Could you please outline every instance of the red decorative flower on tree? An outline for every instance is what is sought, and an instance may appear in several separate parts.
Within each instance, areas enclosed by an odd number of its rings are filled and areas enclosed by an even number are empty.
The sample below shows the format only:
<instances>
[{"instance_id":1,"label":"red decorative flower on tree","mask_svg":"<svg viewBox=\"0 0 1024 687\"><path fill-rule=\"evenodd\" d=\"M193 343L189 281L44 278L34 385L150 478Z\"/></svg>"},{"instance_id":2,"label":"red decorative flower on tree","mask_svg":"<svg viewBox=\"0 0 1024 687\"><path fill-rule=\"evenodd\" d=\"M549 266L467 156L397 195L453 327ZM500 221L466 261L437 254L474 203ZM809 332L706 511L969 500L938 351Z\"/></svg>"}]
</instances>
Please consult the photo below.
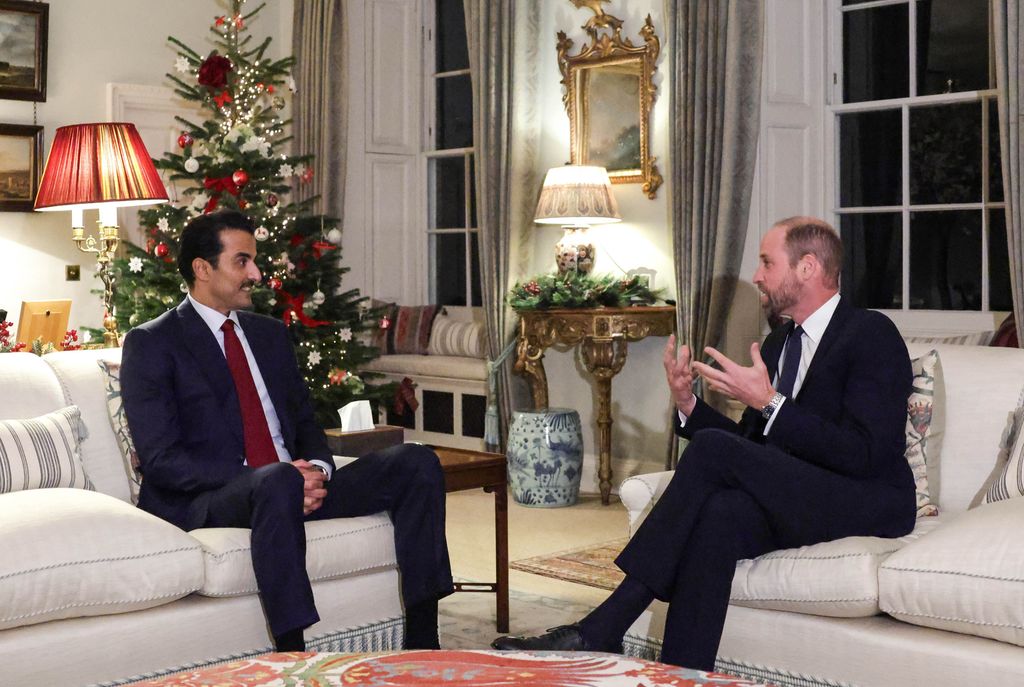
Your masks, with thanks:
<instances>
[{"instance_id":1,"label":"red decorative flower on tree","mask_svg":"<svg viewBox=\"0 0 1024 687\"><path fill-rule=\"evenodd\" d=\"M213 51L203 62L200 67L198 73L198 83L211 89L217 89L222 88L226 85L228 72L232 71L234 67L229 59L218 54L217 51Z\"/></svg>"}]
</instances>

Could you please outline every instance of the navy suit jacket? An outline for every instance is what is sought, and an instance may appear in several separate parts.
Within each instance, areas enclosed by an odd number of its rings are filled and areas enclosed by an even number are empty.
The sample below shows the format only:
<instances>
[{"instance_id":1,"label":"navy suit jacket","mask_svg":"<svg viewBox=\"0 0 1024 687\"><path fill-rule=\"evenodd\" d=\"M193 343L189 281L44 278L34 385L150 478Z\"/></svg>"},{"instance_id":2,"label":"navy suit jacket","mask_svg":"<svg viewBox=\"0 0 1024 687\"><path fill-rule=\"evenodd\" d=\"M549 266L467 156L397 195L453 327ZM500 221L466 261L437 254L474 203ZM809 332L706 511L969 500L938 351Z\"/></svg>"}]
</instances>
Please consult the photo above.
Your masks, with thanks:
<instances>
[{"instance_id":1,"label":"navy suit jacket","mask_svg":"<svg viewBox=\"0 0 1024 687\"><path fill-rule=\"evenodd\" d=\"M121 374L122 399L143 476L138 506L184 529L195 529L205 516L203 494L222 487L245 470L243 433L239 402L229 367L214 335L186 298L178 307L129 332L123 344ZM286 327L279 320L239 310L239 322L254 355L280 421L285 445L293 458L332 460L324 433L316 422L307 387L298 368Z\"/></svg>"},{"instance_id":2,"label":"navy suit jacket","mask_svg":"<svg viewBox=\"0 0 1024 687\"><path fill-rule=\"evenodd\" d=\"M842 298L820 341L796 398L787 400L777 412L767 440L790 455L837 475L904 488L914 494L913 474L904 456L905 446L906 403L912 385L912 371L906 346L894 324L885 316L877 312L855 308ZM758 443L765 443L764 429L766 425L758 410L747 408L738 424L698 399L697 405L681 430L677 418L676 431L688 439L696 432L711 427L736 432ZM770 378L774 378L789 326L778 326L764 341L760 350Z\"/></svg>"}]
</instances>

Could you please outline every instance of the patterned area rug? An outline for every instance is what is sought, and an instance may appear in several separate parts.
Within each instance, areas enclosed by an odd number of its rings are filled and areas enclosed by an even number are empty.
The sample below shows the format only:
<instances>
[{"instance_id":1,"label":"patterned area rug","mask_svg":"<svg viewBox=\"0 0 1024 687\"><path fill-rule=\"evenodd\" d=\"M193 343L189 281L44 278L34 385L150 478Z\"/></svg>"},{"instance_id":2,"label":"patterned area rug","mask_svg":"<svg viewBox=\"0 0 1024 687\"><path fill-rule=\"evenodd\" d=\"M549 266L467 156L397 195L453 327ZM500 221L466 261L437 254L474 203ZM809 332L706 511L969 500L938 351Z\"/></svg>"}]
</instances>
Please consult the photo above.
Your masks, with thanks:
<instances>
[{"instance_id":1,"label":"patterned area rug","mask_svg":"<svg viewBox=\"0 0 1024 687\"><path fill-rule=\"evenodd\" d=\"M614 560L621 551L629 539L622 538L603 543L553 554L538 556L509 563L511 568L522 571L608 590L614 590L624 577L622 571L614 565Z\"/></svg>"}]
</instances>

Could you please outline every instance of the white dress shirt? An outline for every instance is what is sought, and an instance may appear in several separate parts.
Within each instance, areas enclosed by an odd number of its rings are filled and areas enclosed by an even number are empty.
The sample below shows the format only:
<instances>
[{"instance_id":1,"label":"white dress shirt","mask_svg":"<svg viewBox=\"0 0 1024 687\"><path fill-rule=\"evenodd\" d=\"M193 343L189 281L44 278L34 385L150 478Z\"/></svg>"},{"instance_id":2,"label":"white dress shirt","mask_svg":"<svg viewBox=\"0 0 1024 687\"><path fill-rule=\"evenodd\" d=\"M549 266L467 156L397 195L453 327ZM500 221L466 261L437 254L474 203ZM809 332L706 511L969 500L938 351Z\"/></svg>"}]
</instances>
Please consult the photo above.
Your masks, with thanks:
<instances>
[{"instance_id":1,"label":"white dress shirt","mask_svg":"<svg viewBox=\"0 0 1024 687\"><path fill-rule=\"evenodd\" d=\"M289 462L293 460L284 443L280 421L255 358L247 341L245 333L239 322L237 312L233 310L227 318L220 312L197 301L189 293L188 298L193 307L210 329L217 341L223 354L224 352L224 334L221 328L227 319L231 319L246 357L266 418L270 432L279 460ZM321 460L311 460L310 462L323 467L330 478L333 468Z\"/></svg>"}]
</instances>

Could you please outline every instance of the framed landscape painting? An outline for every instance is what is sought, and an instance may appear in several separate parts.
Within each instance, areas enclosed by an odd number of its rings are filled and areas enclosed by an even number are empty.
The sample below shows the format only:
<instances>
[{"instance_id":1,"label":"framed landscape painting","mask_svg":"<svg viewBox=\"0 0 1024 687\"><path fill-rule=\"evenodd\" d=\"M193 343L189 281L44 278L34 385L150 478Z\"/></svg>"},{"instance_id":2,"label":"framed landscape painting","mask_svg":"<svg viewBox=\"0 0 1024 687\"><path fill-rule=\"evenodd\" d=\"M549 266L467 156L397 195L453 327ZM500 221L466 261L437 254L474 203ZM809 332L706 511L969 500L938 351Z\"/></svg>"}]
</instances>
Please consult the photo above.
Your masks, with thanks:
<instances>
[{"instance_id":1,"label":"framed landscape painting","mask_svg":"<svg viewBox=\"0 0 1024 687\"><path fill-rule=\"evenodd\" d=\"M42 133L43 127L30 125L0 124L0 211L32 211L39 181L42 150Z\"/></svg>"},{"instance_id":2,"label":"framed landscape painting","mask_svg":"<svg viewBox=\"0 0 1024 687\"><path fill-rule=\"evenodd\" d=\"M36 101L46 101L46 78L48 15L48 4L21 0L0 0L0 99L10 99Z\"/></svg>"}]
</instances>

